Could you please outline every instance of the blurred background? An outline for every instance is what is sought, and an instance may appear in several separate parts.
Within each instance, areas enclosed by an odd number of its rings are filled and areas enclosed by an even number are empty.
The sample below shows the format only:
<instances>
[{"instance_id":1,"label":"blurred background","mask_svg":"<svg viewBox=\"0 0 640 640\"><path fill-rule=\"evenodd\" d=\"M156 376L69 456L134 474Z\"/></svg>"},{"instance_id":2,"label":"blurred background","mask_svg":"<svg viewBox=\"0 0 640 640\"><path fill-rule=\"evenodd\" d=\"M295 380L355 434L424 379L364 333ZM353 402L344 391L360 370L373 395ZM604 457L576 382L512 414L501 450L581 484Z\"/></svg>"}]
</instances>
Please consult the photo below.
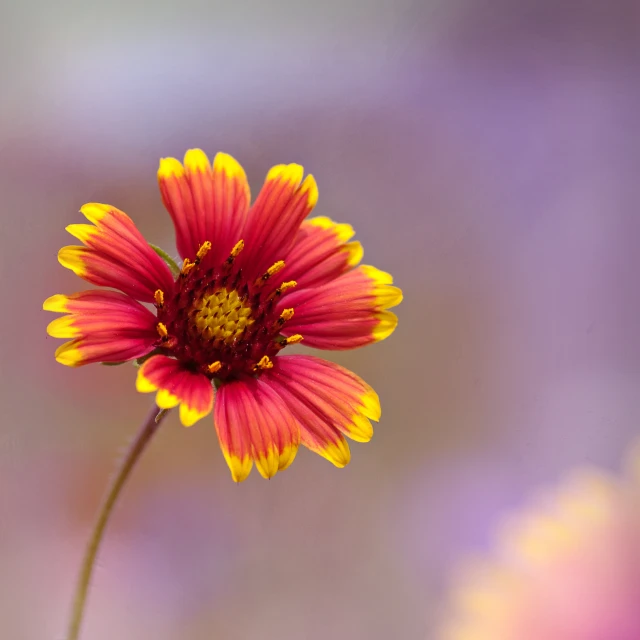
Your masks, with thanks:
<instances>
[{"instance_id":1,"label":"blurred background","mask_svg":"<svg viewBox=\"0 0 640 640\"><path fill-rule=\"evenodd\" d=\"M353 369L380 392L384 413L371 444L352 444L352 463L343 471L303 449L290 469L266 483L255 473L239 487L232 482L209 418L185 431L173 415L166 421L124 492L100 555L84 627L85 640L433 638L451 570L464 553L486 550L494 523L538 487L587 462L613 468L640 426L639 106L640 6L633 0L557 2L553 0L373 0L124 2L4 2L0 3L0 146L1 239L0 394L0 637L15 640L62 640L84 542L113 468L152 400L134 391L134 367L67 369L52 358L57 343L44 332L52 315L40 310L46 296L83 289L81 281L56 263L57 248L75 242L63 231L86 201L108 202L128 212L149 240L173 251L173 229L160 201L155 177L159 156L181 156L190 146L231 153L245 166L254 195L272 164L298 161L316 176L321 192L316 213L353 224L365 248L365 261L392 273L405 293L398 330L385 343L329 357Z\"/></svg>"}]
</instances>

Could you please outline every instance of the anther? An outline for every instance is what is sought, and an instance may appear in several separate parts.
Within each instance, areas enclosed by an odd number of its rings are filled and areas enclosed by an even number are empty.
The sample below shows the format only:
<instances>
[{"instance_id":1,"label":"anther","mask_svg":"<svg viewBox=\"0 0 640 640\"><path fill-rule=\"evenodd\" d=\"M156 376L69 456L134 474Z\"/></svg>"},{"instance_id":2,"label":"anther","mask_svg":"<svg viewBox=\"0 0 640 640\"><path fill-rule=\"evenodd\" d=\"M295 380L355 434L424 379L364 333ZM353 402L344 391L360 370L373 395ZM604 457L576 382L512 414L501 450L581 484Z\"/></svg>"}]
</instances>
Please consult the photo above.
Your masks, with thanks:
<instances>
[{"instance_id":1,"label":"anther","mask_svg":"<svg viewBox=\"0 0 640 640\"><path fill-rule=\"evenodd\" d=\"M259 278L255 282L256 286L263 284L267 281L274 275L280 271L285 267L285 262L282 260L278 260L280 261L275 262L272 266L268 268L266 272Z\"/></svg>"},{"instance_id":2,"label":"anther","mask_svg":"<svg viewBox=\"0 0 640 640\"><path fill-rule=\"evenodd\" d=\"M155 326L159 335L160 335L162 339L166 339L168 335L168 331L166 326L164 323L160 322Z\"/></svg>"},{"instance_id":3,"label":"anther","mask_svg":"<svg viewBox=\"0 0 640 640\"><path fill-rule=\"evenodd\" d=\"M289 289L293 288L297 286L297 282L293 280L291 281L284 282L276 289L275 289L269 297L268 300L272 300L276 297L281 296L283 292Z\"/></svg>"},{"instance_id":4,"label":"anther","mask_svg":"<svg viewBox=\"0 0 640 640\"><path fill-rule=\"evenodd\" d=\"M283 260L279 260L272 265L266 272L262 277L265 281L266 280L271 277L280 271L285 267L285 263Z\"/></svg>"},{"instance_id":5,"label":"anther","mask_svg":"<svg viewBox=\"0 0 640 640\"><path fill-rule=\"evenodd\" d=\"M206 241L201 245L200 246L196 255L196 261L200 261L211 249L212 245L210 241Z\"/></svg>"},{"instance_id":6,"label":"anther","mask_svg":"<svg viewBox=\"0 0 640 640\"><path fill-rule=\"evenodd\" d=\"M185 276L197 265L193 262L192 262L187 258L185 258L181 269L181 275Z\"/></svg>"},{"instance_id":7,"label":"anther","mask_svg":"<svg viewBox=\"0 0 640 640\"><path fill-rule=\"evenodd\" d=\"M283 336L278 336L274 341L275 346L279 351L289 345L296 344L300 343L303 339L303 336L300 334L295 334L286 338Z\"/></svg>"},{"instance_id":8,"label":"anther","mask_svg":"<svg viewBox=\"0 0 640 640\"><path fill-rule=\"evenodd\" d=\"M241 238L234 246L225 262L225 265L228 269L232 265L236 258L241 252L244 248L244 242Z\"/></svg>"},{"instance_id":9,"label":"anther","mask_svg":"<svg viewBox=\"0 0 640 640\"><path fill-rule=\"evenodd\" d=\"M231 251L230 256L230 258L234 258L238 256L244 248L244 240L240 239L236 244Z\"/></svg>"},{"instance_id":10,"label":"anther","mask_svg":"<svg viewBox=\"0 0 640 640\"><path fill-rule=\"evenodd\" d=\"M292 308L287 308L282 311L279 318L277 322L281 324L285 322L290 320L294 315L294 309Z\"/></svg>"},{"instance_id":11,"label":"anther","mask_svg":"<svg viewBox=\"0 0 640 640\"><path fill-rule=\"evenodd\" d=\"M164 304L164 294L162 290L159 289L155 291L154 296L154 300L157 307L162 307Z\"/></svg>"},{"instance_id":12,"label":"anther","mask_svg":"<svg viewBox=\"0 0 640 640\"><path fill-rule=\"evenodd\" d=\"M281 293L289 289L293 288L297 286L297 282L294 280L290 281L284 282L280 285L279 289Z\"/></svg>"},{"instance_id":13,"label":"anther","mask_svg":"<svg viewBox=\"0 0 640 640\"><path fill-rule=\"evenodd\" d=\"M267 355L264 355L260 360L254 367L254 371L260 370L264 370L273 368L273 363Z\"/></svg>"},{"instance_id":14,"label":"anther","mask_svg":"<svg viewBox=\"0 0 640 640\"><path fill-rule=\"evenodd\" d=\"M211 364L207 367L210 374L214 374L215 373L221 369L222 365L220 361L216 361Z\"/></svg>"}]
</instances>

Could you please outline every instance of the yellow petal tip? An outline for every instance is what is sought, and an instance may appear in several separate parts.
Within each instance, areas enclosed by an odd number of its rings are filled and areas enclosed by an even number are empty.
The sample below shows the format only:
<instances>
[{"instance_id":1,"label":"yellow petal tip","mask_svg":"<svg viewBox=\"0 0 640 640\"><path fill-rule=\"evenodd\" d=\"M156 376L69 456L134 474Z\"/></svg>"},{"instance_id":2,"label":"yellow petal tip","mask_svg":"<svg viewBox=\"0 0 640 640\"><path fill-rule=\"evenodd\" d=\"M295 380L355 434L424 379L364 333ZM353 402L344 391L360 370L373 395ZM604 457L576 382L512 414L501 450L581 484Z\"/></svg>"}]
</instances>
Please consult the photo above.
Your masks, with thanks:
<instances>
[{"instance_id":1,"label":"yellow petal tip","mask_svg":"<svg viewBox=\"0 0 640 640\"><path fill-rule=\"evenodd\" d=\"M68 296L61 294L56 294L46 299L43 304L43 310L54 312L63 312L63 313L68 311L68 306L67 304L69 299Z\"/></svg>"},{"instance_id":2,"label":"yellow petal tip","mask_svg":"<svg viewBox=\"0 0 640 640\"><path fill-rule=\"evenodd\" d=\"M324 230L331 229L337 225L333 220L326 216L316 216L305 221L308 224L313 226L318 227Z\"/></svg>"},{"instance_id":3,"label":"yellow petal tip","mask_svg":"<svg viewBox=\"0 0 640 640\"><path fill-rule=\"evenodd\" d=\"M388 309L398 305L403 301L403 294L401 289L394 286L384 285L375 289L376 301L377 306L383 309Z\"/></svg>"},{"instance_id":4,"label":"yellow petal tip","mask_svg":"<svg viewBox=\"0 0 640 640\"><path fill-rule=\"evenodd\" d=\"M262 478L269 479L276 475L279 469L279 457L273 448L271 448L266 455L258 455L254 461L256 467Z\"/></svg>"},{"instance_id":5,"label":"yellow petal tip","mask_svg":"<svg viewBox=\"0 0 640 640\"><path fill-rule=\"evenodd\" d=\"M276 165L270 169L266 177L266 181L273 181L278 180L290 183L296 187L300 185L303 176L304 170L301 165L293 163L294 164L284 165L285 164Z\"/></svg>"},{"instance_id":6,"label":"yellow petal tip","mask_svg":"<svg viewBox=\"0 0 640 640\"><path fill-rule=\"evenodd\" d=\"M82 365L82 355L80 350L76 346L76 341L70 341L58 347L55 352L55 357L56 361L63 365L73 367Z\"/></svg>"},{"instance_id":7,"label":"yellow petal tip","mask_svg":"<svg viewBox=\"0 0 640 640\"><path fill-rule=\"evenodd\" d=\"M363 409L363 413L369 418L375 421L379 421L381 414L381 403L378 394L373 389L369 389L362 397Z\"/></svg>"},{"instance_id":8,"label":"yellow petal tip","mask_svg":"<svg viewBox=\"0 0 640 640\"><path fill-rule=\"evenodd\" d=\"M336 237L340 244L344 243L351 239L355 235L355 231L351 225L346 223L337 223L330 218L325 216L319 216L308 219L306 223L324 230L331 231Z\"/></svg>"},{"instance_id":9,"label":"yellow petal tip","mask_svg":"<svg viewBox=\"0 0 640 640\"><path fill-rule=\"evenodd\" d=\"M352 267L356 267L362 259L364 254L364 250L362 244L358 241L353 241L355 242L350 242L344 245L344 249L347 253L347 264Z\"/></svg>"},{"instance_id":10,"label":"yellow petal tip","mask_svg":"<svg viewBox=\"0 0 640 640\"><path fill-rule=\"evenodd\" d=\"M152 392L157 390L157 387L148 379L144 375L144 365L138 369L136 380L136 391L143 393L147 393Z\"/></svg>"},{"instance_id":11,"label":"yellow petal tip","mask_svg":"<svg viewBox=\"0 0 640 640\"><path fill-rule=\"evenodd\" d=\"M310 174L305 178L300 187L300 192L307 195L307 207L313 208L317 203L319 197L319 193L316 181L313 175Z\"/></svg>"},{"instance_id":12,"label":"yellow petal tip","mask_svg":"<svg viewBox=\"0 0 640 640\"><path fill-rule=\"evenodd\" d=\"M328 460L335 466L339 468L344 468L350 461L351 455L348 443L344 439L335 443L331 443L317 450L320 455Z\"/></svg>"},{"instance_id":13,"label":"yellow petal tip","mask_svg":"<svg viewBox=\"0 0 640 640\"><path fill-rule=\"evenodd\" d=\"M47 329L48 335L55 338L75 338L80 335L80 331L73 324L75 318L71 315L67 315L55 319L48 324Z\"/></svg>"},{"instance_id":14,"label":"yellow petal tip","mask_svg":"<svg viewBox=\"0 0 640 640\"><path fill-rule=\"evenodd\" d=\"M188 171L193 173L194 172L208 173L210 171L211 167L208 157L201 149L190 149L185 153L184 160L184 168Z\"/></svg>"},{"instance_id":15,"label":"yellow petal tip","mask_svg":"<svg viewBox=\"0 0 640 640\"><path fill-rule=\"evenodd\" d=\"M171 157L161 158L159 165L158 174L158 179L167 179L172 177L179 178L185 176L185 170L182 164L175 158Z\"/></svg>"},{"instance_id":16,"label":"yellow petal tip","mask_svg":"<svg viewBox=\"0 0 640 640\"><path fill-rule=\"evenodd\" d=\"M113 209L108 205L97 203L87 203L80 208L80 212L92 223L97 224ZM68 226L66 230L69 230Z\"/></svg>"},{"instance_id":17,"label":"yellow petal tip","mask_svg":"<svg viewBox=\"0 0 640 640\"><path fill-rule=\"evenodd\" d=\"M156 402L157 406L161 409L171 409L177 406L180 402L179 398L166 389L159 389L156 396Z\"/></svg>"},{"instance_id":18,"label":"yellow petal tip","mask_svg":"<svg viewBox=\"0 0 640 640\"><path fill-rule=\"evenodd\" d=\"M372 335L375 341L380 341L385 339L391 335L396 328L398 323L398 318L394 313L387 311L381 311L376 314L376 318L379 322L373 330Z\"/></svg>"},{"instance_id":19,"label":"yellow petal tip","mask_svg":"<svg viewBox=\"0 0 640 640\"><path fill-rule=\"evenodd\" d=\"M72 245L61 248L58 253L58 261L62 266L71 270L77 275L81 276L85 273L85 268L83 258L84 255L87 250L82 247Z\"/></svg>"},{"instance_id":20,"label":"yellow petal tip","mask_svg":"<svg viewBox=\"0 0 640 640\"><path fill-rule=\"evenodd\" d=\"M298 449L298 445L296 443L295 445L291 444L284 447L280 453L278 464L278 470L281 471L287 468L291 465L297 454Z\"/></svg>"},{"instance_id":21,"label":"yellow petal tip","mask_svg":"<svg viewBox=\"0 0 640 640\"><path fill-rule=\"evenodd\" d=\"M250 474L253 464L252 460L248 455L241 459L237 456L225 453L225 459L230 470L233 481L238 483L244 481Z\"/></svg>"},{"instance_id":22,"label":"yellow petal tip","mask_svg":"<svg viewBox=\"0 0 640 640\"><path fill-rule=\"evenodd\" d=\"M360 268L364 275L373 280L376 285L389 285L393 284L393 277L389 273L382 271L371 265L362 265Z\"/></svg>"},{"instance_id":23,"label":"yellow petal tip","mask_svg":"<svg viewBox=\"0 0 640 640\"><path fill-rule=\"evenodd\" d=\"M97 227L93 225L83 224L73 224L65 226L65 230L73 236L85 244L93 236L100 232Z\"/></svg>"},{"instance_id":24,"label":"yellow petal tip","mask_svg":"<svg viewBox=\"0 0 640 640\"><path fill-rule=\"evenodd\" d=\"M219 151L214 158L213 168L214 172L224 173L230 177L245 177L245 173L244 170L238 161L230 155Z\"/></svg>"},{"instance_id":25,"label":"yellow petal tip","mask_svg":"<svg viewBox=\"0 0 640 640\"><path fill-rule=\"evenodd\" d=\"M204 417L211 411L211 407L205 411L198 411L197 409L188 407L184 402L180 404L179 416L181 422L184 427L191 427L197 422Z\"/></svg>"},{"instance_id":26,"label":"yellow petal tip","mask_svg":"<svg viewBox=\"0 0 640 640\"><path fill-rule=\"evenodd\" d=\"M357 414L352 417L350 428L347 434L352 440L364 443L370 441L373 436L373 427L369 419L365 415Z\"/></svg>"}]
</instances>

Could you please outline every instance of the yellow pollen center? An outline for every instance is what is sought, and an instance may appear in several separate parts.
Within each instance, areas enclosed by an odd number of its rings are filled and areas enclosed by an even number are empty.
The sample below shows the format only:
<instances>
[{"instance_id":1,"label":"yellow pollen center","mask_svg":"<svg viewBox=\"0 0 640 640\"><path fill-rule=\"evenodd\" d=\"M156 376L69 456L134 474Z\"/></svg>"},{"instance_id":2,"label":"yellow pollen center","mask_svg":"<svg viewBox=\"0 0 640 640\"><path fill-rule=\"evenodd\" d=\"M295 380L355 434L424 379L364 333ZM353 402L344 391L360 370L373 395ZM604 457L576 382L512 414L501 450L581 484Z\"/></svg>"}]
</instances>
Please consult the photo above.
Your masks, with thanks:
<instances>
[{"instance_id":1,"label":"yellow pollen center","mask_svg":"<svg viewBox=\"0 0 640 640\"><path fill-rule=\"evenodd\" d=\"M209 341L223 341L229 344L241 337L247 327L254 323L251 306L242 300L234 289L229 291L225 288L221 288L198 299L193 305L192 318L201 337Z\"/></svg>"}]
</instances>

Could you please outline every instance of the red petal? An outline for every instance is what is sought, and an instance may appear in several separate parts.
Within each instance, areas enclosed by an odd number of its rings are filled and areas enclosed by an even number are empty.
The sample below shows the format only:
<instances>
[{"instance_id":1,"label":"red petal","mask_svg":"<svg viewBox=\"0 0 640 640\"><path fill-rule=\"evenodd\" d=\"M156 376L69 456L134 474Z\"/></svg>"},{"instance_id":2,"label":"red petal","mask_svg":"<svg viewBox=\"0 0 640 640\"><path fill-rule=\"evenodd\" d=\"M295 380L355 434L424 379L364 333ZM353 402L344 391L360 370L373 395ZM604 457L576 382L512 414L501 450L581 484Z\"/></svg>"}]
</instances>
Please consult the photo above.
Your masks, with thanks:
<instances>
[{"instance_id":1,"label":"red petal","mask_svg":"<svg viewBox=\"0 0 640 640\"><path fill-rule=\"evenodd\" d=\"M211 381L203 374L195 373L176 360L162 355L157 355L150 358L139 368L136 384L137 390L141 392L148 392L157 391L156 402L161 409L170 409L180 404L180 418L183 426L190 426L211 412L213 405L214 394Z\"/></svg>"},{"instance_id":2,"label":"red petal","mask_svg":"<svg viewBox=\"0 0 640 640\"><path fill-rule=\"evenodd\" d=\"M262 476L268 478L290 465L296 455L300 440L299 428L292 414L276 393L261 379L248 377L221 385L217 395L215 411L215 424L223 454L235 481L240 482L249 475L253 462Z\"/></svg>"},{"instance_id":3,"label":"red petal","mask_svg":"<svg viewBox=\"0 0 640 640\"><path fill-rule=\"evenodd\" d=\"M230 250L239 240L250 203L250 191L244 170L236 160L227 154L219 153L215 156L212 168L206 155L200 149L191 149L184 156L184 166L176 158L165 158L161 160L158 175L159 184L163 201L173 220L176 232L178 251L183 258L193 259L201 245L208 240L213 245L208 259L217 262L227 257Z\"/></svg>"},{"instance_id":4,"label":"red petal","mask_svg":"<svg viewBox=\"0 0 640 640\"><path fill-rule=\"evenodd\" d=\"M279 275L279 280L286 281L293 280L297 282L297 290L320 286L329 282L358 264L363 254L360 242L346 242L355 234L351 225L335 223L326 217L317 217L303 222L297 233L291 250L285 259L286 266Z\"/></svg>"},{"instance_id":5,"label":"red petal","mask_svg":"<svg viewBox=\"0 0 640 640\"><path fill-rule=\"evenodd\" d=\"M323 286L290 293L279 304L279 308L294 308L294 316L283 328L284 335L302 334L305 345L317 348L339 350L350 349L384 339L392 333L397 324L397 317L387 309L398 304L403 299L401 290L391 285L391 276L372 267L364 265L344 274Z\"/></svg>"},{"instance_id":6,"label":"red petal","mask_svg":"<svg viewBox=\"0 0 640 640\"><path fill-rule=\"evenodd\" d=\"M75 338L72 342L61 345L56 352L57 361L67 365L78 366L98 361L107 362L118 362L140 357L151 351L158 337L155 327L156 318L147 308L124 294L112 291L85 291L68 296L55 295L45 301L43 309L57 312L65 312L69 314L55 319L46 327L49 335L59 338Z\"/></svg>"},{"instance_id":7,"label":"red petal","mask_svg":"<svg viewBox=\"0 0 640 640\"><path fill-rule=\"evenodd\" d=\"M303 220L311 211L317 202L318 190L313 176L309 175L302 181L303 168L295 163L288 165L277 165L270 170L261 191L249 212L243 233L245 248L241 256L241 263L247 277L251 278L260 276L274 263L285 258L289 251L295 236Z\"/></svg>"},{"instance_id":8,"label":"red petal","mask_svg":"<svg viewBox=\"0 0 640 640\"><path fill-rule=\"evenodd\" d=\"M326 421L354 440L364 442L369 441L374 433L370 420L378 421L381 414L379 398L375 391L356 374L337 364L312 356L293 355L277 357L273 374L301 400L312 406L316 412L325 416Z\"/></svg>"},{"instance_id":9,"label":"red petal","mask_svg":"<svg viewBox=\"0 0 640 640\"><path fill-rule=\"evenodd\" d=\"M73 246L63 247L57 255L61 264L92 284L116 288L136 299L152 303L155 290L172 291L174 281L169 268L144 239L131 219L123 212L111 206L93 203L82 206L81 212L96 225L77 224L68 226L67 230L84 243L85 247Z\"/></svg>"}]
</instances>

